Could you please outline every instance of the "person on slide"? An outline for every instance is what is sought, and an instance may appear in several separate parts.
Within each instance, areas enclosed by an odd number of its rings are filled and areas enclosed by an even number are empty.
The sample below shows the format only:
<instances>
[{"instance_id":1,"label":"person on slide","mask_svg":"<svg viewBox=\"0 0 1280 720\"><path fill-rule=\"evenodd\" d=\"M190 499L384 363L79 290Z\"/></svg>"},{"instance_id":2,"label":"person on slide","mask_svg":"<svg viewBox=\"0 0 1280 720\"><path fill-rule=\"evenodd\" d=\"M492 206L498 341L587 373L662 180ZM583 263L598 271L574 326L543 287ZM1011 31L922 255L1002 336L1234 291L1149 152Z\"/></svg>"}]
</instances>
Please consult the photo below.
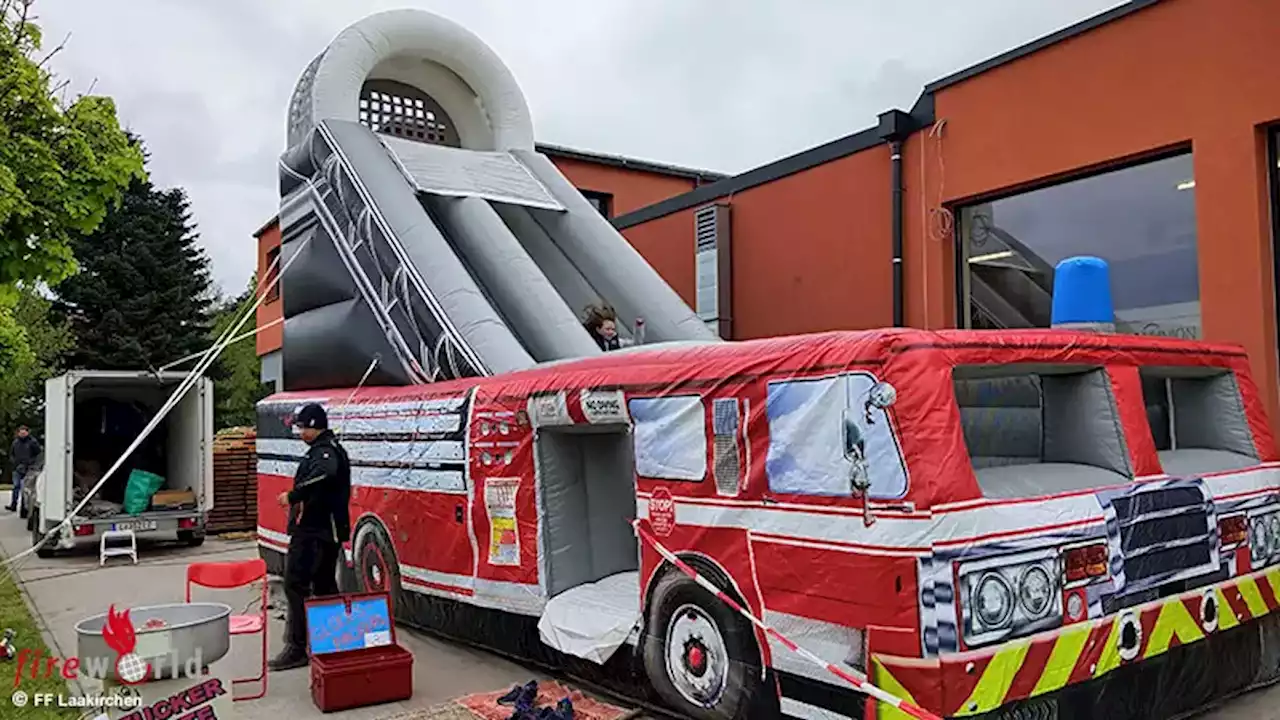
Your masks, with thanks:
<instances>
[{"instance_id":1,"label":"person on slide","mask_svg":"<svg viewBox=\"0 0 1280 720\"><path fill-rule=\"evenodd\" d=\"M605 351L616 350L621 347L617 329L617 318L616 313L610 306L587 306L584 326L601 349Z\"/></svg>"}]
</instances>

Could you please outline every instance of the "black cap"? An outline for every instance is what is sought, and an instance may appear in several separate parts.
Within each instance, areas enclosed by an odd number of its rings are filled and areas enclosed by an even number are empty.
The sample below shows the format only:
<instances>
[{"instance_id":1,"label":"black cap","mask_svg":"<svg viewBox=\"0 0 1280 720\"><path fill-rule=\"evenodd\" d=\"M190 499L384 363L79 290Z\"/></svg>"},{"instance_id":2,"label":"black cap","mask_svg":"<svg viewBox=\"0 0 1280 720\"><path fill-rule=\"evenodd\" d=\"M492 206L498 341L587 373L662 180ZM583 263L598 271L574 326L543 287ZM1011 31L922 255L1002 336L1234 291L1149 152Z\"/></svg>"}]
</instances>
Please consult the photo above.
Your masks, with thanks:
<instances>
[{"instance_id":1,"label":"black cap","mask_svg":"<svg viewBox=\"0 0 1280 720\"><path fill-rule=\"evenodd\" d=\"M313 403L302 406L295 416L293 425L300 428L307 428L320 430L324 430L328 428L327 415L324 409L320 404Z\"/></svg>"}]
</instances>

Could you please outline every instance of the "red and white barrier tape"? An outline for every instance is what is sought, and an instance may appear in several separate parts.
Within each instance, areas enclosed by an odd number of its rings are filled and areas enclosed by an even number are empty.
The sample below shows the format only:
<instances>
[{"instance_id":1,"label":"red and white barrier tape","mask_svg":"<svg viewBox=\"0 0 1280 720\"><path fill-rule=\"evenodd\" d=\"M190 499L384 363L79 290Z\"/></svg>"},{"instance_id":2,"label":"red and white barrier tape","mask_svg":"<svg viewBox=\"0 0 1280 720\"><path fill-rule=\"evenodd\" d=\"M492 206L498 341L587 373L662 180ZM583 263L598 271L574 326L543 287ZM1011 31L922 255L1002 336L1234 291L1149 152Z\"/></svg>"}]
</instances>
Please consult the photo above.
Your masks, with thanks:
<instances>
[{"instance_id":1,"label":"red and white barrier tape","mask_svg":"<svg viewBox=\"0 0 1280 720\"><path fill-rule=\"evenodd\" d=\"M661 544L643 524L642 520L636 520L633 524L639 537L669 562L758 628L793 652L854 686L857 690L893 707L918 720L942 720L939 716L891 694L874 685L862 674L856 671L844 669L826 661L792 641L753 615L745 608Z\"/></svg>"}]
</instances>

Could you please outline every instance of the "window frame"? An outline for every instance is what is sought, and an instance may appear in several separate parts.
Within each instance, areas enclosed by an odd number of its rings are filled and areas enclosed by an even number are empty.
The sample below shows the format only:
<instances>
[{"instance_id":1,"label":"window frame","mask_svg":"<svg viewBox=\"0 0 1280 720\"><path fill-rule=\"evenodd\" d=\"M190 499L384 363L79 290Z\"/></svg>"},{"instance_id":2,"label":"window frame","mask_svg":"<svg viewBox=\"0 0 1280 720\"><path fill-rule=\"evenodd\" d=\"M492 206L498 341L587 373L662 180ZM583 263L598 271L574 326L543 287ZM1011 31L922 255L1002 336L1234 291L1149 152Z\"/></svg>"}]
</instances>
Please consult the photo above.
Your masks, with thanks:
<instances>
[{"instance_id":1,"label":"window frame","mask_svg":"<svg viewBox=\"0 0 1280 720\"><path fill-rule=\"evenodd\" d=\"M590 202L594 205L599 213L604 217L611 220L613 217L613 194L600 191L585 189L579 189L579 192Z\"/></svg>"},{"instance_id":2,"label":"window frame","mask_svg":"<svg viewBox=\"0 0 1280 720\"><path fill-rule=\"evenodd\" d=\"M968 246L965 240L963 214L965 209L985 203L992 203L1037 191L1081 181L1185 155L1194 156L1192 143L1185 142L1150 151L1098 163L1032 182L1006 187L943 205L952 216L952 255L954 259L955 291L955 327L959 329L972 329L972 319ZM1199 263L1200 239L1197 235L1197 263ZM1280 258L1274 258L1278 271L1280 271ZM1280 221L1276 221L1276 232L1280 234ZM1276 297L1280 302L1280 288ZM1275 130L1280 133L1280 124Z\"/></svg>"},{"instance_id":3,"label":"window frame","mask_svg":"<svg viewBox=\"0 0 1280 720\"><path fill-rule=\"evenodd\" d=\"M264 304L272 303L278 301L281 296L281 283L278 279L280 275L279 259L281 255L281 245L277 245L265 251L265 259L264 272L265 276L264 283L267 287L264 299Z\"/></svg>"}]
</instances>

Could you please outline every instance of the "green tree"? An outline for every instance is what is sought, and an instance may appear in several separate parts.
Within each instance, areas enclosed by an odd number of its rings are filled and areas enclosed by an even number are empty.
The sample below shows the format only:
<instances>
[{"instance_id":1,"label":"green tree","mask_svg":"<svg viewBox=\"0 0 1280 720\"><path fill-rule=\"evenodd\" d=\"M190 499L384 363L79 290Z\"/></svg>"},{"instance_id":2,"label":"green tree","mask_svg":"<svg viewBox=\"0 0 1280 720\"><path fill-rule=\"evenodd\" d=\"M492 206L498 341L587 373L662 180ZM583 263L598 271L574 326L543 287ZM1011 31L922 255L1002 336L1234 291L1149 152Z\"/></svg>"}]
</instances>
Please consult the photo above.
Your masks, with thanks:
<instances>
[{"instance_id":1,"label":"green tree","mask_svg":"<svg viewBox=\"0 0 1280 720\"><path fill-rule=\"evenodd\" d=\"M215 396L216 400L215 423L218 430L229 427L250 426L256 425L256 403L270 394L271 388L261 382L261 363L256 351L253 335L227 346L218 360L224 370L215 380ZM255 275L240 295L221 304L215 315L213 329L210 336L210 344L227 329L235 325L239 318L254 305L257 279ZM252 330L252 319L235 335L241 335Z\"/></svg>"},{"instance_id":2,"label":"green tree","mask_svg":"<svg viewBox=\"0 0 1280 720\"><path fill-rule=\"evenodd\" d=\"M129 185L118 208L110 209L100 226L91 234L75 240L74 246L79 272L56 286L57 306L71 324L77 343L68 356L69 367L99 369L153 369L208 348L213 297L208 258L198 244L185 193L179 189L158 190L148 179L135 179Z\"/></svg>"},{"instance_id":3,"label":"green tree","mask_svg":"<svg viewBox=\"0 0 1280 720\"><path fill-rule=\"evenodd\" d=\"M121 129L111 98L84 95L67 104L58 98L65 85L56 86L46 62L57 50L41 55L42 37L39 28L30 21L33 0L0 0L0 286L11 295L17 282L56 283L75 272L73 243L96 229L131 180L142 175L143 155ZM11 329L0 329L0 356L7 352ZM7 325L13 314L11 309L0 322Z\"/></svg>"},{"instance_id":4,"label":"green tree","mask_svg":"<svg viewBox=\"0 0 1280 720\"><path fill-rule=\"evenodd\" d=\"M7 430L25 424L39 434L44 420L44 385L46 380L62 372L62 358L75 341L70 329L52 310L52 302L39 291L30 287L24 287L19 290L17 299L12 311L17 324L21 329L30 352L6 372L0 375L0 428Z\"/></svg>"}]
</instances>

